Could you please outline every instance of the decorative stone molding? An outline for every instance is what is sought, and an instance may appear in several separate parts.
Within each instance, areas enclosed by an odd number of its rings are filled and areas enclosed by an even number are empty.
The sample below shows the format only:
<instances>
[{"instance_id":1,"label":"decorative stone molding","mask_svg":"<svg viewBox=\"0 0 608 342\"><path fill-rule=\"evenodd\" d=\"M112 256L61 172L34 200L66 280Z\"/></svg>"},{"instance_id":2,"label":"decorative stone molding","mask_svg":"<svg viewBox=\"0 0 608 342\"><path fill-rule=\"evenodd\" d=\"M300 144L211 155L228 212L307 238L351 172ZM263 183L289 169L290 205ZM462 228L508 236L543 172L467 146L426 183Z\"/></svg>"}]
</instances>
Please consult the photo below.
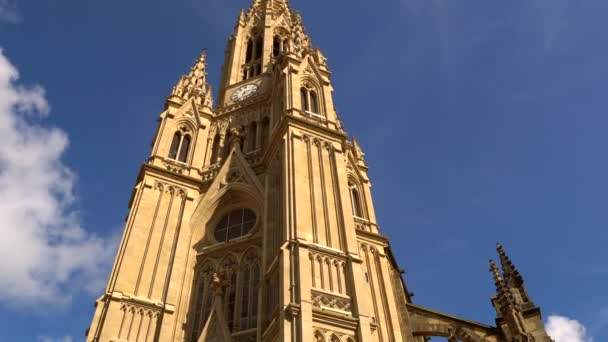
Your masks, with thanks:
<instances>
[{"instance_id":1,"label":"decorative stone molding","mask_svg":"<svg viewBox=\"0 0 608 342\"><path fill-rule=\"evenodd\" d=\"M356 229L361 231L372 232L372 224L367 220L360 218L356 217L352 217L354 218L355 226Z\"/></svg>"},{"instance_id":2,"label":"decorative stone molding","mask_svg":"<svg viewBox=\"0 0 608 342\"><path fill-rule=\"evenodd\" d=\"M199 170L199 174L201 177L202 181L207 181L211 180L215 178L219 172L221 168L221 163L216 163L218 164L211 165L201 170Z\"/></svg>"},{"instance_id":3,"label":"decorative stone molding","mask_svg":"<svg viewBox=\"0 0 608 342\"><path fill-rule=\"evenodd\" d=\"M187 164L177 161L169 159L164 159L162 162L163 165L168 171L179 174L183 174L187 172L189 170L189 166Z\"/></svg>"},{"instance_id":4,"label":"decorative stone molding","mask_svg":"<svg viewBox=\"0 0 608 342\"><path fill-rule=\"evenodd\" d=\"M316 290L311 290L312 300L313 305L322 309L330 309L335 310L342 311L346 313L350 313L352 308L352 300L348 297L339 296Z\"/></svg>"},{"instance_id":5,"label":"decorative stone molding","mask_svg":"<svg viewBox=\"0 0 608 342\"><path fill-rule=\"evenodd\" d=\"M313 335L314 337L314 342L357 342L356 337L353 335L346 334L324 328L320 327L313 327L314 331Z\"/></svg>"}]
</instances>

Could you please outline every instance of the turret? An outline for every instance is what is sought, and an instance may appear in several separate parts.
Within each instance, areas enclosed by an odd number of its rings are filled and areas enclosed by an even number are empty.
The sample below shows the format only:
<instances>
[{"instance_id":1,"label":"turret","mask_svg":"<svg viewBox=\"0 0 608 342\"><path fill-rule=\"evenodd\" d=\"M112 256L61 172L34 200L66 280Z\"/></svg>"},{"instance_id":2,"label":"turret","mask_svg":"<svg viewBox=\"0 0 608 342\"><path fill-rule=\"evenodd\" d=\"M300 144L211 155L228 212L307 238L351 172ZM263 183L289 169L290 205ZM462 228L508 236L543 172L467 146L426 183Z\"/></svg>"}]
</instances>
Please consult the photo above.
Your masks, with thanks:
<instances>
[{"instance_id":1,"label":"turret","mask_svg":"<svg viewBox=\"0 0 608 342\"><path fill-rule=\"evenodd\" d=\"M206 60L206 52L204 49L203 51L190 70L188 74L182 76L176 85L173 89L169 100L175 101L180 103L184 103L192 98L197 105L211 109L213 108L212 87L207 83Z\"/></svg>"},{"instance_id":2,"label":"turret","mask_svg":"<svg viewBox=\"0 0 608 342\"><path fill-rule=\"evenodd\" d=\"M203 50L188 73L184 74L173 88L166 102L165 109L160 115L158 129L152 145L152 152L148 162L153 165L168 169L173 172L190 176L197 176L208 158L206 154L209 142L208 129L214 116L212 90L207 81L206 62L206 52Z\"/></svg>"},{"instance_id":3,"label":"turret","mask_svg":"<svg viewBox=\"0 0 608 342\"><path fill-rule=\"evenodd\" d=\"M502 276L498 267L494 261L490 259L490 271L492 274L496 289L496 293L492 298L492 302L497 314L496 322L498 327L502 330L508 342L549 342L551 341L544 328L540 309L533 304L529 297L524 284L523 278L520 273L508 257L501 244L497 244L497 251L499 255L502 271Z\"/></svg>"}]
</instances>

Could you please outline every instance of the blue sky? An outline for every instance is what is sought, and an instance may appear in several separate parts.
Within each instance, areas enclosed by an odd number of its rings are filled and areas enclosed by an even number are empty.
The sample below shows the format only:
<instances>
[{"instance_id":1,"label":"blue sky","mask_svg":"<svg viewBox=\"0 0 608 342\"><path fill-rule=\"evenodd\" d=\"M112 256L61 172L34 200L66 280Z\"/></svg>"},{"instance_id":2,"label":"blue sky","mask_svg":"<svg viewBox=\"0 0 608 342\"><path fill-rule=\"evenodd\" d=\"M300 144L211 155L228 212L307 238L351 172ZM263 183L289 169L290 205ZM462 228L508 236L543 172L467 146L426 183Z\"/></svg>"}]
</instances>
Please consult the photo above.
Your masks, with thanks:
<instances>
[{"instance_id":1,"label":"blue sky","mask_svg":"<svg viewBox=\"0 0 608 342\"><path fill-rule=\"evenodd\" d=\"M608 2L601 0L416 0L350 1L292 0L290 5L301 11L314 45L322 47L332 70L336 105L349 133L356 135L368 157L376 209L383 232L389 236L416 303L491 324L495 317L488 298L494 293L487 260L494 257L494 244L500 240L524 275L532 299L542 307L544 315L568 316L567 328L585 326L587 336L557 342L608 341L608 229L608 140L607 129L608 43ZM26 1L0 0L0 165L1 273L11 275L0 280L0 341L79 341L90 322L94 301L106 279L138 169L149 154L149 146L164 99L181 74L185 73L203 48L208 48L209 75L216 89L227 37L231 33L239 9L250 4L245 0Z\"/></svg>"}]
</instances>

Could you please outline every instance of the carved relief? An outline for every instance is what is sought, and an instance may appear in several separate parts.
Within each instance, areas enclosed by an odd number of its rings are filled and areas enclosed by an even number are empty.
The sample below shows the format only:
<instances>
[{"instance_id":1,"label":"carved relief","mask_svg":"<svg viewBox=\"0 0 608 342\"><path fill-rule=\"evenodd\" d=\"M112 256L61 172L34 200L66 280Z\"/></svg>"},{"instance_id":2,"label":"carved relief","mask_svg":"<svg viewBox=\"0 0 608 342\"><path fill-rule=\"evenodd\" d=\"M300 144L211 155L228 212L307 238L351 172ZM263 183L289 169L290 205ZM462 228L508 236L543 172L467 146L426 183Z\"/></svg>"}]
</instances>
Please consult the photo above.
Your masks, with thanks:
<instances>
[{"instance_id":1,"label":"carved relief","mask_svg":"<svg viewBox=\"0 0 608 342\"><path fill-rule=\"evenodd\" d=\"M168 171L179 174L186 174L187 172L190 168L187 164L170 159L163 159L162 164Z\"/></svg>"},{"instance_id":2,"label":"carved relief","mask_svg":"<svg viewBox=\"0 0 608 342\"><path fill-rule=\"evenodd\" d=\"M313 327L314 331L314 336L315 342L326 342L324 341L333 342L355 342L356 340L355 336L353 335L346 334L324 328L318 327Z\"/></svg>"},{"instance_id":3,"label":"carved relief","mask_svg":"<svg viewBox=\"0 0 608 342\"><path fill-rule=\"evenodd\" d=\"M118 333L117 335L119 339L127 341L135 341L139 340L146 341L153 333L160 313L160 309L147 307L129 303L124 303L120 306L123 313L123 317L120 324Z\"/></svg>"},{"instance_id":4,"label":"carved relief","mask_svg":"<svg viewBox=\"0 0 608 342\"><path fill-rule=\"evenodd\" d=\"M341 295L348 296L349 292L346 286L346 259L322 254L310 251L309 256L311 268L312 281L312 287L318 289L325 291L336 293Z\"/></svg>"},{"instance_id":5,"label":"carved relief","mask_svg":"<svg viewBox=\"0 0 608 342\"><path fill-rule=\"evenodd\" d=\"M312 290L312 302L314 306L321 308L328 308L332 309L346 312L350 312L351 308L352 302L350 298L333 295L332 294L314 290Z\"/></svg>"}]
</instances>

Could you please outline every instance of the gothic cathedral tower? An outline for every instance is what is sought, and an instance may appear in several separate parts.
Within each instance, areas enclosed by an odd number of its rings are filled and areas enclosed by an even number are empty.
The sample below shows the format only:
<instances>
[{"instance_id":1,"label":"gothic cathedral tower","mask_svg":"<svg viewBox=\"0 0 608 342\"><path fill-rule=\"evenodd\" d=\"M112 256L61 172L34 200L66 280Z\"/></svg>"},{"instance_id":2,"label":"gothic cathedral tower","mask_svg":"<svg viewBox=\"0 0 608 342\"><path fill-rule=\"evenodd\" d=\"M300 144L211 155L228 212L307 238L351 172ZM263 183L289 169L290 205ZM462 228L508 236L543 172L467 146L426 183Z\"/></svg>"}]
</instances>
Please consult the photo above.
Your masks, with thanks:
<instances>
[{"instance_id":1,"label":"gothic cathedral tower","mask_svg":"<svg viewBox=\"0 0 608 342\"><path fill-rule=\"evenodd\" d=\"M206 78L206 57L203 52L189 72L180 79L166 102L148 161L141 168L129 205L130 213L105 293L98 300L86 341L199 341L425 342L428 336L441 336L453 341L548 342L539 310L532 302L518 271L499 245L502 273L492 261L491 267L498 292L492 299L497 315L495 328L414 305L386 239L376 223L367 166L361 149L356 140L349 140L333 105L333 91L327 62L320 49L312 47L299 14L291 10L286 0L255 0L249 10L240 13L233 35L229 38L216 105Z\"/></svg>"}]
</instances>

